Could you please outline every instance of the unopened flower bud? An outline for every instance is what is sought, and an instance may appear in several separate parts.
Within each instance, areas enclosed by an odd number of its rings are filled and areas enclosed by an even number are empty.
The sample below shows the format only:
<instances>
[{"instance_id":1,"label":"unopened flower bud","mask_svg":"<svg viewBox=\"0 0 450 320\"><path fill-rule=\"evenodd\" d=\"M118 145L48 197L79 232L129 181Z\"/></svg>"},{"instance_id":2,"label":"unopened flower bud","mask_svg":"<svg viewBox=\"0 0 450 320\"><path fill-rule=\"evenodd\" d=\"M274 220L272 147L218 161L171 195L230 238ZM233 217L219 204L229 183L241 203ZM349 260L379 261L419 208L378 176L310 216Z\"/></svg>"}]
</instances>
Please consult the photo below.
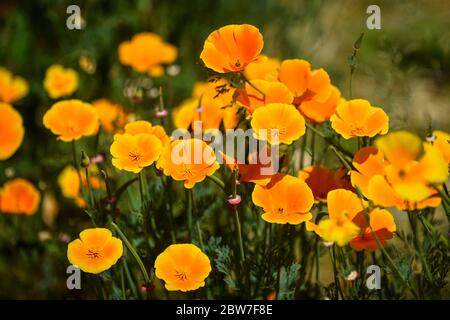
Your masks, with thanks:
<instances>
[{"instance_id":1,"label":"unopened flower bud","mask_svg":"<svg viewBox=\"0 0 450 320\"><path fill-rule=\"evenodd\" d=\"M82 150L81 165L81 166L85 168L89 167L90 163L90 160L87 154L83 151Z\"/></svg>"},{"instance_id":2,"label":"unopened flower bud","mask_svg":"<svg viewBox=\"0 0 450 320\"><path fill-rule=\"evenodd\" d=\"M228 196L227 200L229 204L233 205L237 205L241 203L241 197L240 195L236 195L234 198L233 195L229 195L231 196Z\"/></svg>"}]
</instances>

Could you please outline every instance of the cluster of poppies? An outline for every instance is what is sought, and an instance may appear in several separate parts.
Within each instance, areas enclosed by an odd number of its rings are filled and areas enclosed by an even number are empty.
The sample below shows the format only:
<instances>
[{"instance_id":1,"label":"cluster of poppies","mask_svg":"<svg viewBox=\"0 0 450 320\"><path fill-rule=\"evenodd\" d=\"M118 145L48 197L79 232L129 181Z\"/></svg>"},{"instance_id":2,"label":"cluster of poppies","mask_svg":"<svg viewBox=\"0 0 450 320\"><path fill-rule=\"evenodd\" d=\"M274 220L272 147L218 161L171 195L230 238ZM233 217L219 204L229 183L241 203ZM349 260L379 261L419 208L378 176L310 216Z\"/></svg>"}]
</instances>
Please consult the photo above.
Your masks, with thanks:
<instances>
[{"instance_id":1,"label":"cluster of poppies","mask_svg":"<svg viewBox=\"0 0 450 320\"><path fill-rule=\"evenodd\" d=\"M314 69L309 62L301 59L278 60L261 54L263 47L263 36L256 27L246 24L225 26L211 33L205 42L199 59L216 75L194 86L191 97L172 110L171 115L176 128L184 130L220 130L241 127L254 129L256 139L265 141L268 152L274 147L293 145L309 130L314 134L323 134L322 126L328 124L333 136L323 136L327 143L342 139L356 139L359 147L355 155L340 152L335 144L331 146L344 166L335 170L314 162L291 175L282 165L280 172L262 174L260 163L244 164L224 153L217 155L206 141L195 138L182 140L171 138L166 131L168 127L153 124L149 121L131 119L121 106L103 98L90 103L75 99L58 101L44 114L43 123L60 141L73 142L87 136L95 136L101 128L114 136L110 148L111 163L117 169L140 175L144 169L153 165L166 177L183 183L186 190L214 175L220 167L216 157L222 157L228 169L233 172L233 187L238 182L252 184L251 199L254 205L261 208L262 218L266 223L298 225L305 222L307 230L313 232L325 242L342 246L349 245L355 250L377 250L393 237L397 229L393 216L387 209L392 207L407 211L439 206L442 200L439 191L448 179L448 166L450 162L450 135L437 130L426 141L407 131L389 132L389 117L382 109L363 99L345 99L323 68ZM158 256L154 264L156 277L164 280L167 290L195 290L205 285L205 279L211 271L211 262L202 249L193 244L171 244ZM122 240L113 236L109 229L92 227L81 232L79 238L69 244L67 254L70 262L86 272L99 273L112 267L123 254ZM164 73L163 65L171 63L176 59L177 49L153 33L142 33L119 45L119 61L138 72L156 77ZM0 69L0 159L7 159L17 150L24 135L21 116L8 104L20 98L28 91L25 81ZM31 214L36 211L39 201L39 193L25 181L19 179L6 183L0 194L0 211ZM64 196L73 200L81 207L88 206L80 191L85 188L105 189L105 183L93 173L90 178L74 166L67 166L57 179ZM54 64L47 70L44 86L51 98L67 97L78 88L78 77L75 71ZM325 205L328 213L319 217L316 209ZM276 130L276 137L259 134L264 130ZM200 161L193 162L194 152L201 152Z\"/></svg>"}]
</instances>

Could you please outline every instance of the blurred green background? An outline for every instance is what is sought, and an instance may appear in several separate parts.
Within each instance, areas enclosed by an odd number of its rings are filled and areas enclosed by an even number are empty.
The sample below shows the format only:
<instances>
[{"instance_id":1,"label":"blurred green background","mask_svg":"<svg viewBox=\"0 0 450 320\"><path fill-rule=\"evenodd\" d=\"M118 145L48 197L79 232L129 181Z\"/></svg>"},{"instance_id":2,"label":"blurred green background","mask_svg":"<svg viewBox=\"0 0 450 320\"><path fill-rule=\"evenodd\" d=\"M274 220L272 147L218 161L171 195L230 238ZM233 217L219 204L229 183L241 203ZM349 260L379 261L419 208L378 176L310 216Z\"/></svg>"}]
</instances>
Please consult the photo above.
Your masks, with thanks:
<instances>
[{"instance_id":1,"label":"blurred green background","mask_svg":"<svg viewBox=\"0 0 450 320\"><path fill-rule=\"evenodd\" d=\"M431 122L433 128L449 131L450 77L450 1L333 1L269 0L247 1L238 0L140 1L73 1L51 0L21 1L1 0L0 5L0 65L25 78L30 83L30 93L15 105L24 118L26 135L22 146L13 157L0 163L0 183L4 183L11 174L29 179L41 188L61 198L55 179L64 165L70 161L70 148L59 141L42 126L42 115L52 104L42 86L45 71L51 64L59 63L77 70L80 75L80 87L73 97L88 101L105 97L120 103L131 111L134 106L122 95L126 79L139 77L130 68L121 66L117 56L117 46L138 32L149 31L156 33L178 48L179 55L176 64L182 68L178 76L159 80L171 85L168 107L172 108L189 96L195 80L206 80L208 73L202 66L199 57L204 41L210 32L224 25L234 23L250 23L260 28L265 40L264 53L280 59L301 58L309 60L314 68L324 67L344 96L348 96L349 70L347 59L352 52L354 42L363 31L365 35L362 47L358 54L358 67L354 74L353 96L366 98L374 105L383 107L390 115L391 129L408 128L424 136ZM59 214L54 223L48 221L47 207L43 204L40 211L34 217L20 217L0 216L0 298L78 298L80 293L67 291L65 282L67 261L65 253L64 233L74 237L80 230L77 224L87 223L89 219L69 202L59 203ZM73 3L79 5L85 24L83 30L67 30L66 25L66 8ZM367 5L376 4L381 8L381 30L366 29ZM91 58L97 67L94 74L83 72L78 59L84 55ZM157 102L150 97L141 102L140 108L150 110ZM38 235L43 230L51 232L52 240L41 241Z\"/></svg>"}]
</instances>

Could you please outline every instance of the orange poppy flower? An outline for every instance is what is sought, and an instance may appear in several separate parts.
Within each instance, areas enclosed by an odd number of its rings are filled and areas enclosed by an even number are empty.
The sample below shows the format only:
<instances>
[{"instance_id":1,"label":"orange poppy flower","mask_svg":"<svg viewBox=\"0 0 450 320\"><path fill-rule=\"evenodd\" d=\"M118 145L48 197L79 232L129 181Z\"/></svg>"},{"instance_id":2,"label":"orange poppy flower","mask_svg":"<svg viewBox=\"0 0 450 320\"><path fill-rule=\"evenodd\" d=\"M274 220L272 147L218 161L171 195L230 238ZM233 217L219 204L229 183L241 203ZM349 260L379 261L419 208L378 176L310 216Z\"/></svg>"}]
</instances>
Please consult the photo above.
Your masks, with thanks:
<instances>
[{"instance_id":1,"label":"orange poppy flower","mask_svg":"<svg viewBox=\"0 0 450 320\"><path fill-rule=\"evenodd\" d=\"M246 82L238 97L238 101L246 108L249 113L253 113L254 110L262 106L272 103L276 103L291 104L293 101L293 95L285 85L279 82L262 80L253 80L251 85ZM254 89L257 88L258 90Z\"/></svg>"},{"instance_id":2,"label":"orange poppy flower","mask_svg":"<svg viewBox=\"0 0 450 320\"><path fill-rule=\"evenodd\" d=\"M368 193L367 187L370 180L373 176L381 174L383 176L386 164L383 153L374 147L367 147L359 150L355 155L353 161L353 166L357 169L350 171L351 181L352 185L359 188L363 194L367 197Z\"/></svg>"},{"instance_id":3,"label":"orange poppy flower","mask_svg":"<svg viewBox=\"0 0 450 320\"><path fill-rule=\"evenodd\" d=\"M279 81L285 84L297 99L301 97L306 93L310 76L311 71L311 67L310 63L305 60L297 59L290 59L282 61L279 72L278 77Z\"/></svg>"},{"instance_id":4,"label":"orange poppy flower","mask_svg":"<svg viewBox=\"0 0 450 320\"><path fill-rule=\"evenodd\" d=\"M204 180L207 176L211 176L219 168L219 164L216 161L216 157L212 148L207 145L204 141L197 139L188 139L186 140L175 140L169 145L165 147L156 165L158 169L162 170L166 176L170 176L175 180L180 181L184 181L184 186L189 189L194 187L195 184Z\"/></svg>"},{"instance_id":5,"label":"orange poppy flower","mask_svg":"<svg viewBox=\"0 0 450 320\"><path fill-rule=\"evenodd\" d=\"M305 132L305 120L293 105L277 103L272 103L263 107L257 108L252 115L251 125L254 131L255 137L260 140L266 140L271 144L280 144L278 143L290 144L295 140L299 139Z\"/></svg>"},{"instance_id":6,"label":"orange poppy flower","mask_svg":"<svg viewBox=\"0 0 450 320\"><path fill-rule=\"evenodd\" d=\"M123 127L125 125L127 118L126 114L124 111L122 106L115 104L107 99L99 99L92 102L92 105L96 110L98 114L101 126L107 133L112 133Z\"/></svg>"},{"instance_id":7,"label":"orange poppy flower","mask_svg":"<svg viewBox=\"0 0 450 320\"><path fill-rule=\"evenodd\" d=\"M336 113L331 118L331 125L334 130L346 139L354 137L361 137L365 136L369 137L373 137L378 134L386 134L389 127L389 119L386 113L380 108L371 106L367 100L359 99L354 99L339 104L336 109Z\"/></svg>"},{"instance_id":8,"label":"orange poppy flower","mask_svg":"<svg viewBox=\"0 0 450 320\"><path fill-rule=\"evenodd\" d=\"M51 99L56 99L65 96L71 95L78 87L78 75L76 71L72 69L68 68L66 69L61 65L56 64L51 66L47 69L44 81L44 87Z\"/></svg>"},{"instance_id":9,"label":"orange poppy flower","mask_svg":"<svg viewBox=\"0 0 450 320\"><path fill-rule=\"evenodd\" d=\"M0 160L5 160L11 157L17 150L20 146L22 142L24 136L24 132L23 121L20 113L15 110L11 105L4 103L0 103Z\"/></svg>"},{"instance_id":10,"label":"orange poppy flower","mask_svg":"<svg viewBox=\"0 0 450 320\"><path fill-rule=\"evenodd\" d=\"M433 140L433 145L436 146L443 156L446 162L450 164L450 134L446 133L446 132L434 130L433 134L435 137L434 142Z\"/></svg>"},{"instance_id":11,"label":"orange poppy flower","mask_svg":"<svg viewBox=\"0 0 450 320\"><path fill-rule=\"evenodd\" d=\"M46 128L50 129L53 134L57 135L60 140L67 142L80 139L83 136L87 136L94 135L98 130L99 120L98 115L94 107L87 103L75 99L73 100L65 100L55 103L45 114L43 118L43 123Z\"/></svg>"},{"instance_id":12,"label":"orange poppy flower","mask_svg":"<svg viewBox=\"0 0 450 320\"><path fill-rule=\"evenodd\" d=\"M130 172L139 173L143 168L151 165L158 159L161 154L162 148L163 146L161 140L153 134L141 133L134 135L127 133L122 134L116 134L114 137L114 141L111 145L110 152L113 158L112 163L115 167L121 170L125 170Z\"/></svg>"},{"instance_id":13,"label":"orange poppy flower","mask_svg":"<svg viewBox=\"0 0 450 320\"><path fill-rule=\"evenodd\" d=\"M332 115L336 112L337 105L341 102L341 93L336 87L331 85L331 90L328 98L323 101L319 101L316 99L306 99L300 104L298 108L307 121L314 123L321 123L326 121L330 119Z\"/></svg>"},{"instance_id":14,"label":"orange poppy flower","mask_svg":"<svg viewBox=\"0 0 450 320\"><path fill-rule=\"evenodd\" d=\"M279 69L280 67L280 63L278 59L271 58L264 55L260 55L257 59L249 63L245 69L244 74L248 80L255 80L259 79L269 81L277 81Z\"/></svg>"},{"instance_id":15,"label":"orange poppy flower","mask_svg":"<svg viewBox=\"0 0 450 320\"><path fill-rule=\"evenodd\" d=\"M29 88L28 84L23 78L18 76L14 76L11 72L4 68L0 66L0 102L10 103L14 103L22 98L28 94Z\"/></svg>"},{"instance_id":16,"label":"orange poppy flower","mask_svg":"<svg viewBox=\"0 0 450 320\"><path fill-rule=\"evenodd\" d=\"M204 286L205 286L205 280L211 271L211 264L209 258L198 247L193 244L173 244L166 248L156 259L154 265L156 277L165 281L165 288L170 291L175 291L179 290L183 292L195 290Z\"/></svg>"},{"instance_id":17,"label":"orange poppy flower","mask_svg":"<svg viewBox=\"0 0 450 320\"><path fill-rule=\"evenodd\" d=\"M327 197L328 192L338 188L336 183L335 172L324 166L318 165L313 166L309 166L298 172L298 177L306 182L311 189L313 193L314 197L316 201L325 201Z\"/></svg>"},{"instance_id":18,"label":"orange poppy flower","mask_svg":"<svg viewBox=\"0 0 450 320\"><path fill-rule=\"evenodd\" d=\"M252 195L252 200L255 205L263 208L264 212L262 218L266 221L271 223L286 224L298 224L311 219L312 215L310 211L314 203L314 199L312 191L304 181L296 177L279 173L273 176L269 184L265 186L255 185Z\"/></svg>"},{"instance_id":19,"label":"orange poppy flower","mask_svg":"<svg viewBox=\"0 0 450 320\"><path fill-rule=\"evenodd\" d=\"M125 41L120 44L118 48L119 60L124 65L130 66L139 73L147 73L154 77L160 77L164 72L161 64L169 64L174 62L177 57L177 51L176 47L164 42L161 37L153 33L148 32L145 32L134 35L131 41Z\"/></svg>"},{"instance_id":20,"label":"orange poppy flower","mask_svg":"<svg viewBox=\"0 0 450 320\"><path fill-rule=\"evenodd\" d=\"M123 254L123 245L121 240L113 236L110 230L103 228L92 228L83 230L79 235L80 238L68 243L67 256L70 263L78 267L85 272L89 273L98 274L111 268Z\"/></svg>"},{"instance_id":21,"label":"orange poppy flower","mask_svg":"<svg viewBox=\"0 0 450 320\"><path fill-rule=\"evenodd\" d=\"M263 38L257 27L250 25L244 24L242 25L227 25L211 33L206 40L200 56L201 59L207 67L219 73L236 72L240 72L244 70L246 66L257 58L263 47Z\"/></svg>"},{"instance_id":22,"label":"orange poppy flower","mask_svg":"<svg viewBox=\"0 0 450 320\"><path fill-rule=\"evenodd\" d=\"M344 246L349 242L360 232L360 228L352 221L355 216L363 210L363 204L356 194L350 191L343 189L337 189L329 192L327 196L327 202L329 218L320 220L317 232L326 242L335 242L340 246Z\"/></svg>"},{"instance_id":23,"label":"orange poppy flower","mask_svg":"<svg viewBox=\"0 0 450 320\"><path fill-rule=\"evenodd\" d=\"M137 120L139 121L134 121L126 124L124 130L125 128L125 133L128 133L132 135L136 135L142 133L150 134L156 136L161 142L163 146L164 146L170 143L170 137L166 133L163 127L159 125L153 126L150 122L142 120Z\"/></svg>"},{"instance_id":24,"label":"orange poppy flower","mask_svg":"<svg viewBox=\"0 0 450 320\"><path fill-rule=\"evenodd\" d=\"M350 246L357 251L365 250L374 251L379 248L375 236L383 247L385 242L393 237L393 235L396 230L396 226L394 218L390 212L384 209L374 208L369 215L369 220L370 228L367 224L363 211L353 218L353 222L360 228L360 233L350 241Z\"/></svg>"},{"instance_id":25,"label":"orange poppy flower","mask_svg":"<svg viewBox=\"0 0 450 320\"><path fill-rule=\"evenodd\" d=\"M40 199L41 197L39 192L31 183L24 179L16 178L5 183L2 189L0 189L0 211L2 212L16 214L32 215L35 214L39 207Z\"/></svg>"}]
</instances>

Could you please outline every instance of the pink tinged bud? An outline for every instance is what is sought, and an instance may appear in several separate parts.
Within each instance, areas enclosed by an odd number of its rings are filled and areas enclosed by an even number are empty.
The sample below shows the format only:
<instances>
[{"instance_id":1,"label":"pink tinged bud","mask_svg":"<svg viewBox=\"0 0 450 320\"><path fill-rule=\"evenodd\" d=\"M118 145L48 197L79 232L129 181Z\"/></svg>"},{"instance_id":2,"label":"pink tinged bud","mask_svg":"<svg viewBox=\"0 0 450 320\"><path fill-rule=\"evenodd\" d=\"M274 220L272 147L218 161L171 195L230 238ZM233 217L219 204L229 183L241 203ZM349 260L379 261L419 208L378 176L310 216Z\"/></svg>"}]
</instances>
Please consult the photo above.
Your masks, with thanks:
<instances>
[{"instance_id":1,"label":"pink tinged bud","mask_svg":"<svg viewBox=\"0 0 450 320\"><path fill-rule=\"evenodd\" d=\"M168 114L168 110L166 109L162 109L164 110L159 110L155 112L155 116L158 118L166 117Z\"/></svg>"},{"instance_id":2,"label":"pink tinged bud","mask_svg":"<svg viewBox=\"0 0 450 320\"><path fill-rule=\"evenodd\" d=\"M234 197L231 195L229 196L228 196L227 200L229 204L233 205L237 205L241 203L241 197L240 195L236 195L236 197Z\"/></svg>"},{"instance_id":3,"label":"pink tinged bud","mask_svg":"<svg viewBox=\"0 0 450 320\"><path fill-rule=\"evenodd\" d=\"M144 293L151 292L155 289L155 285L154 284L150 284L148 285L142 284L140 288L141 293Z\"/></svg>"}]
</instances>

